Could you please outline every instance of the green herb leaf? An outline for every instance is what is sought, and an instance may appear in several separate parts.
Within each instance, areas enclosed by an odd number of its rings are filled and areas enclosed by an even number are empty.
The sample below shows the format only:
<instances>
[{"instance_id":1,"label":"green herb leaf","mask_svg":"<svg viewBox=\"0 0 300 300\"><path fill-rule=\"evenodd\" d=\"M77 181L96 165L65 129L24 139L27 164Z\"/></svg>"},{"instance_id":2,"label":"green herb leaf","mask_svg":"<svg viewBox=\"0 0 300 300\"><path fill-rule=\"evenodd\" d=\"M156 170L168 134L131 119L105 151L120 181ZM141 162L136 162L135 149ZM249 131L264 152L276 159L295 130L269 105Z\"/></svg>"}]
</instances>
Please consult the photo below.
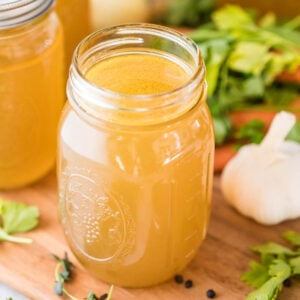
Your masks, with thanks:
<instances>
[{"instance_id":1,"label":"green herb leaf","mask_svg":"<svg viewBox=\"0 0 300 300\"><path fill-rule=\"evenodd\" d=\"M264 44L248 41L250 42L246 42L242 41L237 43L235 48L232 52L228 60L228 65L230 69L238 72L250 74L255 75L260 75L262 72L265 66L268 62L270 58L268 54L269 46Z\"/></svg>"},{"instance_id":2,"label":"green herb leaf","mask_svg":"<svg viewBox=\"0 0 300 300\"><path fill-rule=\"evenodd\" d=\"M74 296L66 289L64 285L65 281L71 281L72 277L72 272L74 268L74 264L70 261L66 252L63 259L54 254L51 254L52 256L57 262L55 269L55 277L54 292L59 296L66 296L70 299L73 300L77 300L79 299ZM83 300L100 300L104 299L105 294L99 297L97 297L93 291L89 291L88 296ZM105 298L106 300L110 300L112 295L113 290L113 286L111 286L109 292Z\"/></svg>"},{"instance_id":3,"label":"green herb leaf","mask_svg":"<svg viewBox=\"0 0 300 300\"><path fill-rule=\"evenodd\" d=\"M259 288L261 286L269 279L270 279L270 276L268 272L268 266L258 263L252 260L249 264L250 270L245 273L241 276L241 279L247 283L249 285L255 288Z\"/></svg>"},{"instance_id":4,"label":"green herb leaf","mask_svg":"<svg viewBox=\"0 0 300 300\"><path fill-rule=\"evenodd\" d=\"M288 134L286 138L286 140L295 141L295 142L300 143L300 121L297 121L296 123ZM295 245L300 247L300 242L299 245ZM286 237L285 235L284 237Z\"/></svg>"},{"instance_id":5,"label":"green herb leaf","mask_svg":"<svg viewBox=\"0 0 300 300\"><path fill-rule=\"evenodd\" d=\"M248 143L252 143L259 144L262 140L264 136L265 126L264 122L262 120L258 119L253 119L248 122L244 125L239 128L235 133L234 136L237 141L237 143L241 143L243 144Z\"/></svg>"},{"instance_id":6,"label":"green herb leaf","mask_svg":"<svg viewBox=\"0 0 300 300\"><path fill-rule=\"evenodd\" d=\"M3 226L3 230L9 234L29 231L30 230L37 226L39 213L38 208L34 206L28 206L25 204L17 202L7 201L0 199L0 213L2 217Z\"/></svg>"},{"instance_id":7,"label":"green herb leaf","mask_svg":"<svg viewBox=\"0 0 300 300\"><path fill-rule=\"evenodd\" d=\"M63 282L59 281L57 283L56 281L54 285L54 289L55 293L59 296L62 296L63 294Z\"/></svg>"},{"instance_id":8,"label":"green herb leaf","mask_svg":"<svg viewBox=\"0 0 300 300\"><path fill-rule=\"evenodd\" d=\"M0 240L13 242L24 243L29 243L32 241L29 239L11 236L12 234L17 233L26 232L36 227L38 223L39 212L37 207L33 206L29 206L25 204L17 202L9 201L0 198Z\"/></svg>"},{"instance_id":9,"label":"green herb leaf","mask_svg":"<svg viewBox=\"0 0 300 300\"><path fill-rule=\"evenodd\" d=\"M285 71L291 72L300 66L300 33L297 29L300 25L300 16L288 22L278 22L272 13L266 15L259 21L247 11L238 6L232 5L227 5L214 12L212 16L212 22L205 26L200 27L190 34L199 46L203 54L207 71L208 93L210 101L213 105L209 105L210 109L219 105L218 114L211 113L215 117L225 117L232 111L237 111L242 108L250 108L258 105L278 109L287 109L298 96L300 91L300 86L283 82L277 83L278 75ZM216 144L224 143L227 139L216 135Z\"/></svg>"},{"instance_id":10,"label":"green herb leaf","mask_svg":"<svg viewBox=\"0 0 300 300\"><path fill-rule=\"evenodd\" d=\"M230 136L232 128L232 125L230 119L225 117L218 117L216 116L212 118L214 122L215 140L216 144L219 145L223 144L226 139Z\"/></svg>"},{"instance_id":11,"label":"green herb leaf","mask_svg":"<svg viewBox=\"0 0 300 300\"><path fill-rule=\"evenodd\" d=\"M259 253L264 254L271 254L282 255L293 256L298 254L288 248L276 243L270 242L268 243L256 246L253 247L252 250Z\"/></svg>"},{"instance_id":12,"label":"green herb leaf","mask_svg":"<svg viewBox=\"0 0 300 300\"><path fill-rule=\"evenodd\" d=\"M212 14L212 18L218 29L223 30L234 29L243 26L254 26L254 23L252 17L244 10L241 7L233 5L228 5L216 11Z\"/></svg>"},{"instance_id":13,"label":"green herb leaf","mask_svg":"<svg viewBox=\"0 0 300 300\"><path fill-rule=\"evenodd\" d=\"M299 256L295 258L290 259L289 262L292 268L292 271L293 275L300 275L300 253Z\"/></svg>"},{"instance_id":14,"label":"green herb leaf","mask_svg":"<svg viewBox=\"0 0 300 300\"><path fill-rule=\"evenodd\" d=\"M252 292L247 296L246 300L271 300L276 299L276 298L278 294L281 290L283 281L290 277L291 273L291 267L284 261L279 259L275 259L269 268L269 275L272 277L264 283L261 287L256 290Z\"/></svg>"},{"instance_id":15,"label":"green herb leaf","mask_svg":"<svg viewBox=\"0 0 300 300\"><path fill-rule=\"evenodd\" d=\"M252 248L255 251L261 254L261 263L254 262L250 262L250 270L241 276L241 279L257 289L252 292L247 296L246 300L275 300L282 289L284 281L293 276L296 278L300 275L300 252L293 251L288 248L276 243L270 242L265 244L259 245ZM296 232L288 231L283 234L284 238L290 242L294 246L298 247L300 241L300 237Z\"/></svg>"},{"instance_id":16,"label":"green herb leaf","mask_svg":"<svg viewBox=\"0 0 300 300\"><path fill-rule=\"evenodd\" d=\"M292 245L296 247L300 247L300 236L297 232L293 231L288 231L284 232L282 236L283 236L284 239L288 241Z\"/></svg>"},{"instance_id":17,"label":"green herb leaf","mask_svg":"<svg viewBox=\"0 0 300 300\"><path fill-rule=\"evenodd\" d=\"M86 300L99 300L99 298L95 295L93 291L90 291L87 297L88 298L83 299Z\"/></svg>"},{"instance_id":18,"label":"green herb leaf","mask_svg":"<svg viewBox=\"0 0 300 300\"><path fill-rule=\"evenodd\" d=\"M163 23L168 23L166 24L176 26L181 25L194 26L204 22L208 20L211 12L215 5L216 0L170 0L165 14L164 14L162 19Z\"/></svg>"},{"instance_id":19,"label":"green herb leaf","mask_svg":"<svg viewBox=\"0 0 300 300\"><path fill-rule=\"evenodd\" d=\"M219 74L219 69L220 71L221 66L225 59L229 50L229 46L227 41L226 40L216 39L205 43L205 47L207 47L207 54L206 61L208 61L207 66L207 74L206 78L208 86L208 96L211 96L214 92L216 88Z\"/></svg>"}]
</instances>

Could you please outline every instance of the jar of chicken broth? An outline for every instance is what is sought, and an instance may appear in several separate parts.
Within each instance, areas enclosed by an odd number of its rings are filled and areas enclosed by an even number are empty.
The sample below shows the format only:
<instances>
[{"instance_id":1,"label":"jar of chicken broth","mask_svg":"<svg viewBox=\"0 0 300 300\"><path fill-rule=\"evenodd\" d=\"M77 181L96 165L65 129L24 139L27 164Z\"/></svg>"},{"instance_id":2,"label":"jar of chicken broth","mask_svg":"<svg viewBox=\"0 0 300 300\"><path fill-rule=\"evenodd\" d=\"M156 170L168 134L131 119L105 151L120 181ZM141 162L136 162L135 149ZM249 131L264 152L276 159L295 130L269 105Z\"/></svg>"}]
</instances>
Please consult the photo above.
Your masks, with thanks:
<instances>
[{"instance_id":1,"label":"jar of chicken broth","mask_svg":"<svg viewBox=\"0 0 300 300\"><path fill-rule=\"evenodd\" d=\"M89 4L90 0L56 0L56 10L61 21L63 26L64 31L65 45L66 59L67 67L69 67L73 53L77 45L84 37L90 33L90 21Z\"/></svg>"},{"instance_id":2,"label":"jar of chicken broth","mask_svg":"<svg viewBox=\"0 0 300 300\"><path fill-rule=\"evenodd\" d=\"M17 188L30 183L42 177L54 166L56 153L56 144L57 126L64 99L64 75L63 41L61 25L53 9L54 0L38 0L34 1L24 0L1 0L0 5L0 189Z\"/></svg>"},{"instance_id":3,"label":"jar of chicken broth","mask_svg":"<svg viewBox=\"0 0 300 300\"><path fill-rule=\"evenodd\" d=\"M98 31L84 39L76 50L70 72L67 91L69 101L64 110L60 127L58 173L61 222L72 250L84 267L97 277L107 282L126 287L144 287L163 282L182 270L194 257L206 234L210 211L213 169L214 142L212 121L206 102L205 67L197 46L185 36L168 28L155 25L134 24L114 27Z\"/></svg>"}]
</instances>

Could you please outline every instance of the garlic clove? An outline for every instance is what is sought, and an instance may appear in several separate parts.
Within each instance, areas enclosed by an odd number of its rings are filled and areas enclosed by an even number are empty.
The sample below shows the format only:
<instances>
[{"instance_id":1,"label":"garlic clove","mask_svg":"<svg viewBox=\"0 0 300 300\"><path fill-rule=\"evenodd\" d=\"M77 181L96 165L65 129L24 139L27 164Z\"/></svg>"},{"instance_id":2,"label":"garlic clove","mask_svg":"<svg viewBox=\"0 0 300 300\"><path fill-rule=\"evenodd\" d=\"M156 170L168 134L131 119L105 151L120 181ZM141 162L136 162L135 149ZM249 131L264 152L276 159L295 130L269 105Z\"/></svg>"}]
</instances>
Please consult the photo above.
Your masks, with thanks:
<instances>
[{"instance_id":1,"label":"garlic clove","mask_svg":"<svg viewBox=\"0 0 300 300\"><path fill-rule=\"evenodd\" d=\"M260 146L267 149L273 148L276 149L281 145L285 138L296 122L296 118L293 114L283 111L279 112L281 113L276 114L272 122L267 134L261 143Z\"/></svg>"}]
</instances>

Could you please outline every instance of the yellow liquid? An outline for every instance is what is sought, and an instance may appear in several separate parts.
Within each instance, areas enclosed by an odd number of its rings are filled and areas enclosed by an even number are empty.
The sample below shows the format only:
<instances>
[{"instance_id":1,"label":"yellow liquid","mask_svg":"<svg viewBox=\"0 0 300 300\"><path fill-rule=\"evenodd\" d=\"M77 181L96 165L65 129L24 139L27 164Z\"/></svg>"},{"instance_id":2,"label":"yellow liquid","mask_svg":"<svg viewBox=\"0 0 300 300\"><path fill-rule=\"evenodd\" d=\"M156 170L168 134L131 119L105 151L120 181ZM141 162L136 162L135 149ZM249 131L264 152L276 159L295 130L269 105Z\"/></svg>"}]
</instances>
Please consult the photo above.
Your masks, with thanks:
<instances>
[{"instance_id":1,"label":"yellow liquid","mask_svg":"<svg viewBox=\"0 0 300 300\"><path fill-rule=\"evenodd\" d=\"M153 285L169 279L184 268L196 254L206 232L210 208L210 197L212 170L213 138L211 122L206 106L202 103L187 113L170 122L146 127L121 127L102 124L97 126L83 122L74 111L67 107L64 113L61 130L59 172L60 206L61 219L69 244L81 263L95 276L107 282L128 287L141 287ZM170 91L186 82L189 76L180 66L162 57L144 54L121 55L102 61L88 71L86 77L95 84L124 94L150 94Z\"/></svg>"},{"instance_id":2,"label":"yellow liquid","mask_svg":"<svg viewBox=\"0 0 300 300\"><path fill-rule=\"evenodd\" d=\"M43 176L54 166L56 154L56 140L57 126L64 100L64 86L63 47L62 32L59 30L53 44L40 54L36 55L31 54L31 58L25 60L20 58L16 59L10 63L0 56L0 189L4 189L17 188L33 182ZM37 45L30 41L32 49L38 49Z\"/></svg>"},{"instance_id":3,"label":"yellow liquid","mask_svg":"<svg viewBox=\"0 0 300 300\"><path fill-rule=\"evenodd\" d=\"M78 43L86 36L90 33L89 18L89 0L58 0L56 9L60 19L63 25L64 31L65 40L66 58L67 65L69 65L71 61L73 53Z\"/></svg>"}]
</instances>

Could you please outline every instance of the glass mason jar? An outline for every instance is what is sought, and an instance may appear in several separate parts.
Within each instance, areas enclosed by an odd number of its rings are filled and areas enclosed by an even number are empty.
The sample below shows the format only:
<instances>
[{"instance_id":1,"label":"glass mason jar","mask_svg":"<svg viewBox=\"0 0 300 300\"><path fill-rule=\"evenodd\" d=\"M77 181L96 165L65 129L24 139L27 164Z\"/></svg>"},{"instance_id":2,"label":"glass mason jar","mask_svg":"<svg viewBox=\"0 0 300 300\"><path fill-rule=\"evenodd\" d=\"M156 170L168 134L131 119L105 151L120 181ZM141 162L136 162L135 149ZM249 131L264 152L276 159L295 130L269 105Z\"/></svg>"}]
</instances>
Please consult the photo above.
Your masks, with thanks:
<instances>
[{"instance_id":1,"label":"glass mason jar","mask_svg":"<svg viewBox=\"0 0 300 300\"><path fill-rule=\"evenodd\" d=\"M66 60L68 68L73 54L73 53L77 45L84 37L90 33L89 16L89 0L56 0L56 9L60 19L63 25L65 38Z\"/></svg>"},{"instance_id":2,"label":"glass mason jar","mask_svg":"<svg viewBox=\"0 0 300 300\"><path fill-rule=\"evenodd\" d=\"M68 82L67 92L69 101L63 112L60 129L58 170L60 218L70 247L84 267L97 277L113 284L129 287L145 287L165 281L181 270L192 260L205 236L209 219L213 170L214 142L212 121L206 102L205 67L197 46L187 37L170 29L156 25L142 24L134 24L113 27L98 31L83 40L75 52Z\"/></svg>"},{"instance_id":3,"label":"glass mason jar","mask_svg":"<svg viewBox=\"0 0 300 300\"><path fill-rule=\"evenodd\" d=\"M34 1L22 0L17 1L5 0L0 2L0 189L18 188L35 181L43 176L55 165L57 126L64 100L64 80L65 76L63 62L63 40L61 27L53 8L53 0L38 0Z\"/></svg>"}]
</instances>

